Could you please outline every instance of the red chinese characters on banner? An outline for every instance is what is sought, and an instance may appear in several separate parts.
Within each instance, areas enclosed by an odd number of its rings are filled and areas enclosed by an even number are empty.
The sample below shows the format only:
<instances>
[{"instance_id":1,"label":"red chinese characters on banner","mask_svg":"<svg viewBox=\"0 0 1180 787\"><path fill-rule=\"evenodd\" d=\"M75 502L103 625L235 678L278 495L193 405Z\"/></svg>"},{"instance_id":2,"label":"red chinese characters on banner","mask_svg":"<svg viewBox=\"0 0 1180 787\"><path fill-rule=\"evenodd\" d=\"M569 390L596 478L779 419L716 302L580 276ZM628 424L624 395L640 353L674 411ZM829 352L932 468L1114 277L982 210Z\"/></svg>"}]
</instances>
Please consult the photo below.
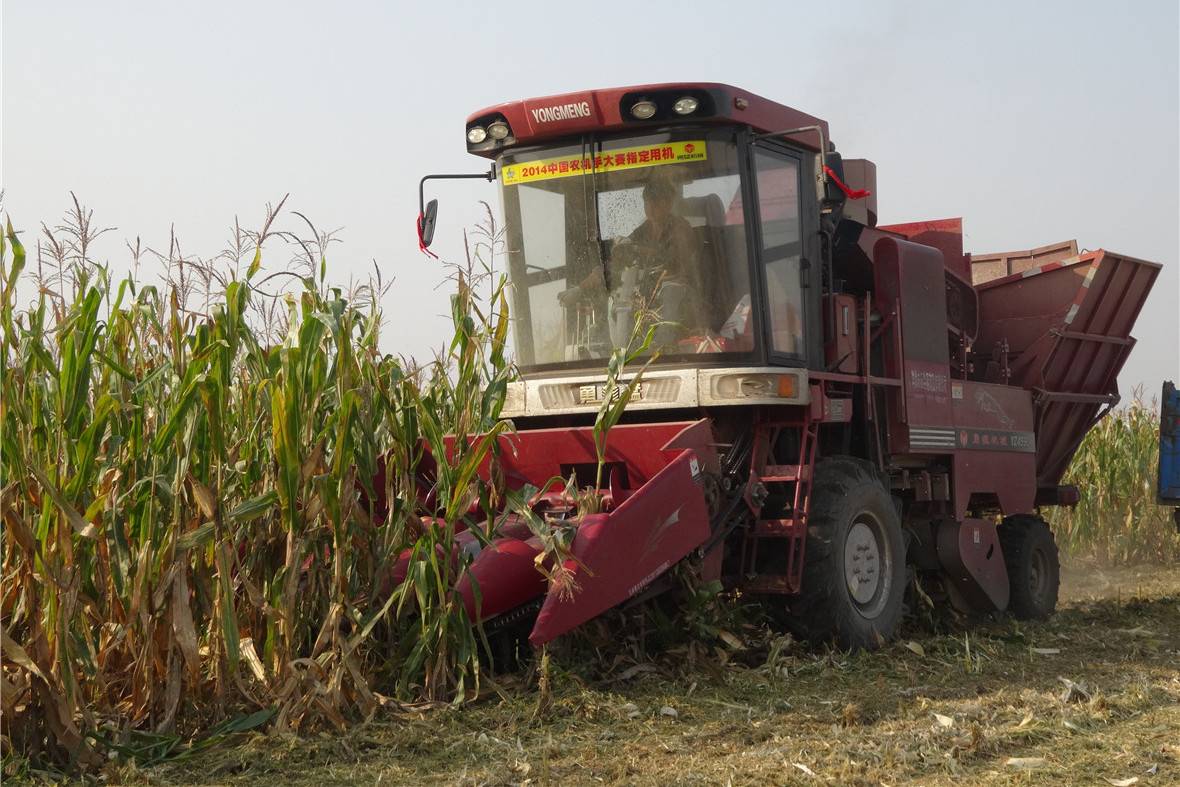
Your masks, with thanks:
<instances>
[{"instance_id":1,"label":"red chinese characters on banner","mask_svg":"<svg viewBox=\"0 0 1180 787\"><path fill-rule=\"evenodd\" d=\"M673 147L666 145L662 146L658 145L636 151L630 150L617 153L608 153L597 155L592 159L584 159L582 163L582 170L609 170L613 168L628 167L643 164L673 161L677 159L677 154ZM685 152L691 154L693 147L690 142L686 147ZM571 171L579 170L576 165L571 167Z\"/></svg>"},{"instance_id":2,"label":"red chinese characters on banner","mask_svg":"<svg viewBox=\"0 0 1180 787\"><path fill-rule=\"evenodd\" d=\"M704 141L684 141L680 142L667 142L648 146L622 148L610 151L601 151L591 156L563 157L505 165L501 174L504 185L509 186L531 181L582 175L673 163L704 161L707 157Z\"/></svg>"}]
</instances>

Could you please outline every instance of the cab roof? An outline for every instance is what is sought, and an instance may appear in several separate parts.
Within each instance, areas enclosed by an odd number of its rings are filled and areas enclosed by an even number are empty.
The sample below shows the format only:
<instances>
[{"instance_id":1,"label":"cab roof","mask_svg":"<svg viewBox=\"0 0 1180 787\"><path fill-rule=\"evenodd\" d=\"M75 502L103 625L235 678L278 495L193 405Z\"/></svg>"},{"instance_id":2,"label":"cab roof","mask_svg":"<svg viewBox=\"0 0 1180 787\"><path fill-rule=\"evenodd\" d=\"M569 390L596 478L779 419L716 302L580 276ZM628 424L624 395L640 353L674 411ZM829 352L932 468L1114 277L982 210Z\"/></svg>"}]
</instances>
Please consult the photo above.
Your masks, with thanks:
<instances>
[{"instance_id":1,"label":"cab roof","mask_svg":"<svg viewBox=\"0 0 1180 787\"><path fill-rule=\"evenodd\" d=\"M768 133L811 126L822 127L824 140L830 140L826 121L730 85L708 82L674 82L587 90L502 103L471 114L466 122L466 129L502 121L508 125L509 134L499 141L490 136L478 143L467 142L469 152L492 159L505 149L585 133L630 130L687 123L741 124L750 126L756 133ZM791 141L817 151L820 143L817 133L810 131L791 136ZM696 111L686 115L675 114L672 106L682 97L693 97L699 102ZM650 101L656 105L655 114L645 120L631 115L631 108L639 101Z\"/></svg>"}]
</instances>

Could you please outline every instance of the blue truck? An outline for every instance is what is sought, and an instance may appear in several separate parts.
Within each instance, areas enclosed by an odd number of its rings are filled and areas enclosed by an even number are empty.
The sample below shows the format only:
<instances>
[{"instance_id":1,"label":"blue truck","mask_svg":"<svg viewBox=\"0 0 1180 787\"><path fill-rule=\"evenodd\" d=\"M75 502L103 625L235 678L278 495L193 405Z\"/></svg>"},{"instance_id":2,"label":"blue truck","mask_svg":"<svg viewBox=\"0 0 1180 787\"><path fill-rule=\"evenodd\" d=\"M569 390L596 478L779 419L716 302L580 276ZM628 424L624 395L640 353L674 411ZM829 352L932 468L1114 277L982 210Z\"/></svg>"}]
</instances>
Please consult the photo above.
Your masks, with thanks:
<instances>
[{"instance_id":1,"label":"blue truck","mask_svg":"<svg viewBox=\"0 0 1180 787\"><path fill-rule=\"evenodd\" d=\"M1158 468L1157 500L1159 504L1174 506L1173 514L1178 530L1180 530L1180 393L1172 381L1166 381L1163 386L1160 419L1160 444Z\"/></svg>"}]
</instances>

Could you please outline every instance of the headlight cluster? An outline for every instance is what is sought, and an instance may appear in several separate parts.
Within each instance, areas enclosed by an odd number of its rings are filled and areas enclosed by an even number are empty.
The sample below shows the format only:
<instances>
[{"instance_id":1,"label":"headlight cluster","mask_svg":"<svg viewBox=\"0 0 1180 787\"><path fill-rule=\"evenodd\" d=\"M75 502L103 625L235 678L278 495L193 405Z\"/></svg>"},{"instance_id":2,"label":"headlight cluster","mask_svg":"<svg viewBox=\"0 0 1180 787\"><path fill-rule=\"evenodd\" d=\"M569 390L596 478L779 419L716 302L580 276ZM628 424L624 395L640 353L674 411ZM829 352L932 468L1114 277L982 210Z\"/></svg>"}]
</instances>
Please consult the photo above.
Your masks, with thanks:
<instances>
[{"instance_id":1,"label":"headlight cluster","mask_svg":"<svg viewBox=\"0 0 1180 787\"><path fill-rule=\"evenodd\" d=\"M466 136L469 143L473 145L481 144L489 138L496 141L500 141L505 139L510 136L510 129L507 123L501 119L496 119L485 127L478 125L472 126L468 128Z\"/></svg>"},{"instance_id":2,"label":"headlight cluster","mask_svg":"<svg viewBox=\"0 0 1180 787\"><path fill-rule=\"evenodd\" d=\"M642 100L635 103L631 108L631 114L636 118L642 120L649 119L656 114L657 108L655 103L647 100Z\"/></svg>"},{"instance_id":3,"label":"headlight cluster","mask_svg":"<svg viewBox=\"0 0 1180 787\"><path fill-rule=\"evenodd\" d=\"M630 109L632 116L640 120L646 120L655 116L658 108L655 102L649 99L641 99L633 104ZM673 103L672 109L675 114L682 116L686 116L696 112L700 105L699 99L692 96L682 96Z\"/></svg>"}]
</instances>

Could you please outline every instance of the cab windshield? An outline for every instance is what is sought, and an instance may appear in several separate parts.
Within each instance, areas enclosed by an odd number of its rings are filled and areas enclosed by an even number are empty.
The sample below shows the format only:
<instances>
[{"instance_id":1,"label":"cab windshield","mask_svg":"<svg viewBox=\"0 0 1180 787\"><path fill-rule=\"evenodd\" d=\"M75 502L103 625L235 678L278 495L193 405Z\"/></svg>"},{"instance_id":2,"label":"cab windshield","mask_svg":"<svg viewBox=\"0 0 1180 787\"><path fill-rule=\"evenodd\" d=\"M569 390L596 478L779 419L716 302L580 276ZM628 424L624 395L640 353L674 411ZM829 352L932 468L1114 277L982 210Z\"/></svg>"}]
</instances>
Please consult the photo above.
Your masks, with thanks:
<instances>
[{"instance_id":1,"label":"cab windshield","mask_svg":"<svg viewBox=\"0 0 1180 787\"><path fill-rule=\"evenodd\" d=\"M513 289L517 362L524 368L562 364L598 366L617 347L636 346L649 331L654 331L652 346L663 358L740 353L754 350L748 259L737 146L731 131L683 130L624 138L585 138L580 144L501 156L499 170L508 229L509 275Z\"/></svg>"}]
</instances>

